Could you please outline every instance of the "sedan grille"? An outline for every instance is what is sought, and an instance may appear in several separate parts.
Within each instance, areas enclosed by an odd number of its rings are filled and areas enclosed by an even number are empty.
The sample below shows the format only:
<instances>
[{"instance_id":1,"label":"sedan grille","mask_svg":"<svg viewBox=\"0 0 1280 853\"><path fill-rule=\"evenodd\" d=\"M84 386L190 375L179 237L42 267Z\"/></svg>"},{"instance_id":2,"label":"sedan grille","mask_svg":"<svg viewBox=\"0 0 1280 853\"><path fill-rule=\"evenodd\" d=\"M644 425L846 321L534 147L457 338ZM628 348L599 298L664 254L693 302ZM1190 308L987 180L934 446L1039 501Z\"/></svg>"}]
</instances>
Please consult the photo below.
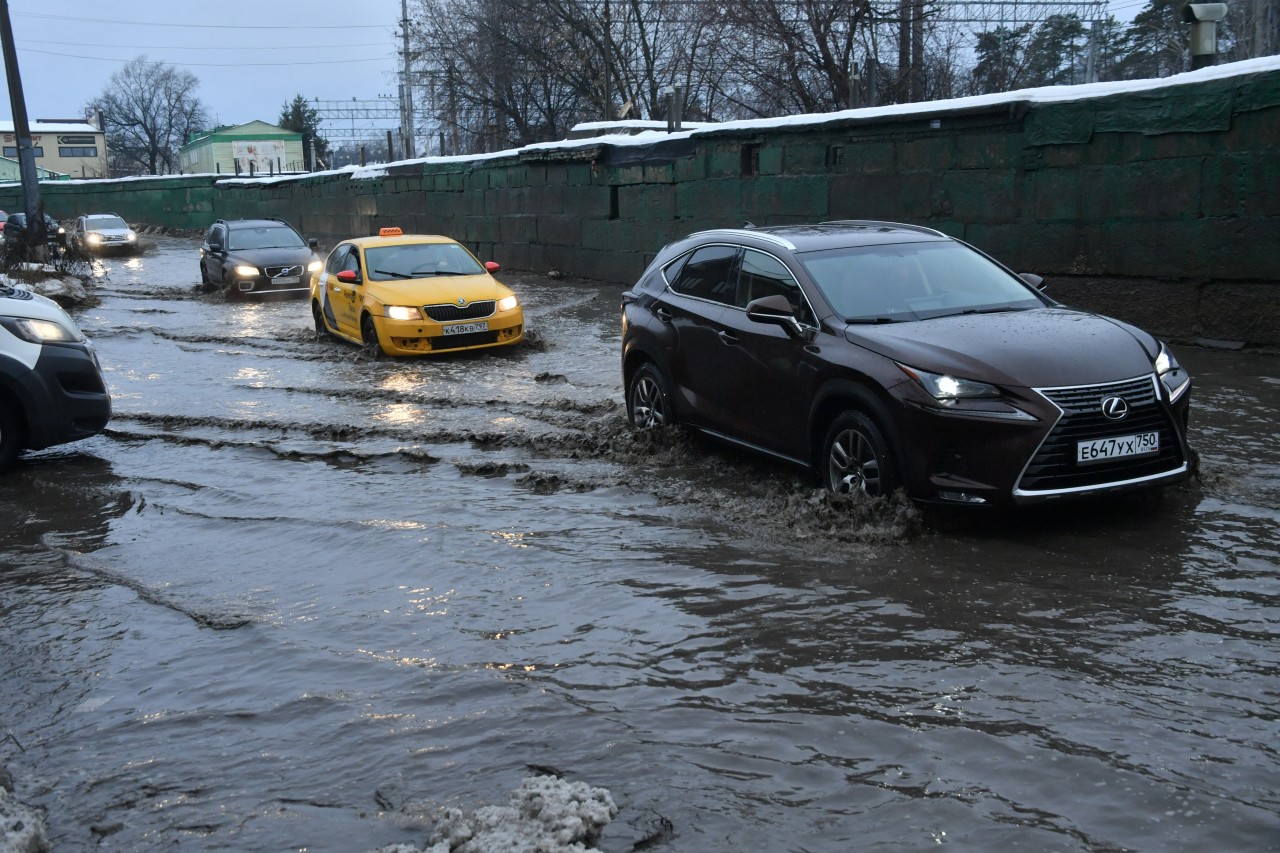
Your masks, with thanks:
<instances>
[{"instance_id":1,"label":"sedan grille","mask_svg":"<svg viewBox=\"0 0 1280 853\"><path fill-rule=\"evenodd\" d=\"M1070 388L1035 389L1062 410L1062 415L1024 470L1017 490L1025 492L1043 492L1095 487L1173 472L1184 464L1181 446L1169 414L1159 403L1153 375L1116 383ZM1123 457L1087 465L1076 464L1077 442L1149 432L1159 433L1159 452L1152 455ZM1115 396L1123 398L1128 403L1128 415L1122 420L1111 420L1102 413L1102 400Z\"/></svg>"},{"instance_id":2,"label":"sedan grille","mask_svg":"<svg viewBox=\"0 0 1280 853\"><path fill-rule=\"evenodd\" d=\"M428 305L423 307L424 313L431 319L438 322L449 322L461 320L478 319L488 317L494 313L496 305L495 300L481 300L462 306L451 304Z\"/></svg>"}]
</instances>

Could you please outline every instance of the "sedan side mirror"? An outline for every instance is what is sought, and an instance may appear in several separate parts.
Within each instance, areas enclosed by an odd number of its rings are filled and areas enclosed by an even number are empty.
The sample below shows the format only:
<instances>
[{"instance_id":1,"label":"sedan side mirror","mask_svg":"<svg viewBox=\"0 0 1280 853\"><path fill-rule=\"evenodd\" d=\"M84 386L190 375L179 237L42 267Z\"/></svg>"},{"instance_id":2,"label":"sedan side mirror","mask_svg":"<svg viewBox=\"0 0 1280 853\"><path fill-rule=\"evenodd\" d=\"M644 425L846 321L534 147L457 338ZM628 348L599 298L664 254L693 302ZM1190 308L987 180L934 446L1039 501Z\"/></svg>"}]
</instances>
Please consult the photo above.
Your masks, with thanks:
<instances>
[{"instance_id":1,"label":"sedan side mirror","mask_svg":"<svg viewBox=\"0 0 1280 853\"><path fill-rule=\"evenodd\" d=\"M798 338L803 336L803 329L794 315L792 306L785 296L774 294L759 298L750 302L746 307L747 316L752 321L780 326L790 337Z\"/></svg>"},{"instance_id":2,"label":"sedan side mirror","mask_svg":"<svg viewBox=\"0 0 1280 853\"><path fill-rule=\"evenodd\" d=\"M1042 292L1046 287L1043 277L1033 273L1024 273L1018 273L1020 278L1037 290Z\"/></svg>"}]
</instances>

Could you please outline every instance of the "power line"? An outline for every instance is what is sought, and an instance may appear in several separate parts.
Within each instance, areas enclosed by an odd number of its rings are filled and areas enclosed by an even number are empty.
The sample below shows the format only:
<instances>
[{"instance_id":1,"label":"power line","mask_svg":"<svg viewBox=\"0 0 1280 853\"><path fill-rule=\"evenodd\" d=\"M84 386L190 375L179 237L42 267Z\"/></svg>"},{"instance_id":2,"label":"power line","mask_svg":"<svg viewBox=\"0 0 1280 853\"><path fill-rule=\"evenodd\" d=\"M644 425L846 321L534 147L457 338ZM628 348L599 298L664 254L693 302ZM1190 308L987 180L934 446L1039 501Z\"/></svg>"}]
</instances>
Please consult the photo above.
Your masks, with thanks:
<instances>
[{"instance_id":1,"label":"power line","mask_svg":"<svg viewBox=\"0 0 1280 853\"><path fill-rule=\"evenodd\" d=\"M232 62L228 63L182 62L183 66L210 67L275 67L328 65L386 61L386 56L364 59L322 60L306 62ZM25 48L19 48L20 52L57 56L84 60L101 61L116 63L126 63L133 60L105 57L88 56Z\"/></svg>"},{"instance_id":2,"label":"power line","mask_svg":"<svg viewBox=\"0 0 1280 853\"><path fill-rule=\"evenodd\" d=\"M146 45L106 44L79 42L49 41L45 40L23 39L23 44L38 44L74 47L94 47L151 50L199 50L224 52L228 49L225 45L217 46ZM239 45L234 49L238 51L250 50L279 52L289 50L304 50L314 53L314 46L304 45L291 45L247 46ZM369 47L387 47L385 42L344 44L342 48Z\"/></svg>"},{"instance_id":3,"label":"power line","mask_svg":"<svg viewBox=\"0 0 1280 853\"><path fill-rule=\"evenodd\" d=\"M15 12L14 16L78 23L86 23L196 29L205 30L209 29L256 30L318 30L387 29L390 25L359 25L355 24L323 25L292 24L288 25L256 25L238 24L222 25L205 23L195 24L183 24L148 21L128 21L116 19L92 19L74 16L53 15Z\"/></svg>"}]
</instances>

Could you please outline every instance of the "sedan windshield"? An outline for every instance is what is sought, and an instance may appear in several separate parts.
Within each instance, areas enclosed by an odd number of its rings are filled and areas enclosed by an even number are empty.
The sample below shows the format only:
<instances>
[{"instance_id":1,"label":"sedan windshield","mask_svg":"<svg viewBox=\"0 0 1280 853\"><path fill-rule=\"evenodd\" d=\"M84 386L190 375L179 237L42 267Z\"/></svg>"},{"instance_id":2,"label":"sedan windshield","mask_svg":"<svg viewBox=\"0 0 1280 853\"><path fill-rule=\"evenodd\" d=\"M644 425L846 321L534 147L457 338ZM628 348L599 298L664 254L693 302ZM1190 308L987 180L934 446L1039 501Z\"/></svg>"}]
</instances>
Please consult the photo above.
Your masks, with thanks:
<instances>
[{"instance_id":1,"label":"sedan windshield","mask_svg":"<svg viewBox=\"0 0 1280 853\"><path fill-rule=\"evenodd\" d=\"M377 281L420 278L436 276L451 276L484 274L485 270L466 249L456 243L412 243L370 248L365 251L370 279Z\"/></svg>"},{"instance_id":2,"label":"sedan windshield","mask_svg":"<svg viewBox=\"0 0 1280 853\"><path fill-rule=\"evenodd\" d=\"M103 229L117 229L126 230L128 227L124 220L119 217L113 216L92 216L85 219L86 230Z\"/></svg>"},{"instance_id":3,"label":"sedan windshield","mask_svg":"<svg viewBox=\"0 0 1280 853\"><path fill-rule=\"evenodd\" d=\"M229 231L227 250L243 250L273 248L303 248L307 246L292 228L277 226L264 226L249 228L235 228Z\"/></svg>"},{"instance_id":4,"label":"sedan windshield","mask_svg":"<svg viewBox=\"0 0 1280 853\"><path fill-rule=\"evenodd\" d=\"M980 313L1037 308L1046 304L1028 284L964 244L947 241L879 245L835 249L800 254L800 260L834 311L848 322L894 322L916 320L967 313Z\"/></svg>"}]
</instances>

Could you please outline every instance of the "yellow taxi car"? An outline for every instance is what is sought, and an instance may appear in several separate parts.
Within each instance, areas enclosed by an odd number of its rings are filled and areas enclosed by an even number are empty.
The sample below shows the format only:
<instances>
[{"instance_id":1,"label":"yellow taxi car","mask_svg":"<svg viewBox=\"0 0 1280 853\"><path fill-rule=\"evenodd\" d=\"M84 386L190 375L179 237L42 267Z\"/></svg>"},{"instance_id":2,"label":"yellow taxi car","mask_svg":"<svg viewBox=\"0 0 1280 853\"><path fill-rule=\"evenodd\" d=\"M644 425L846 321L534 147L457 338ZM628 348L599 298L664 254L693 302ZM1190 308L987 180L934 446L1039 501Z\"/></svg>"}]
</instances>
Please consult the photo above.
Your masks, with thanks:
<instances>
[{"instance_id":1,"label":"yellow taxi car","mask_svg":"<svg viewBox=\"0 0 1280 853\"><path fill-rule=\"evenodd\" d=\"M382 228L377 236L348 239L335 247L311 282L311 305L316 332L331 334L362 345L375 354L416 355L517 344L523 337L523 312L517 296L492 276L500 267L492 261L482 264L463 246L450 238L434 235L404 235L400 228Z\"/></svg>"}]
</instances>

